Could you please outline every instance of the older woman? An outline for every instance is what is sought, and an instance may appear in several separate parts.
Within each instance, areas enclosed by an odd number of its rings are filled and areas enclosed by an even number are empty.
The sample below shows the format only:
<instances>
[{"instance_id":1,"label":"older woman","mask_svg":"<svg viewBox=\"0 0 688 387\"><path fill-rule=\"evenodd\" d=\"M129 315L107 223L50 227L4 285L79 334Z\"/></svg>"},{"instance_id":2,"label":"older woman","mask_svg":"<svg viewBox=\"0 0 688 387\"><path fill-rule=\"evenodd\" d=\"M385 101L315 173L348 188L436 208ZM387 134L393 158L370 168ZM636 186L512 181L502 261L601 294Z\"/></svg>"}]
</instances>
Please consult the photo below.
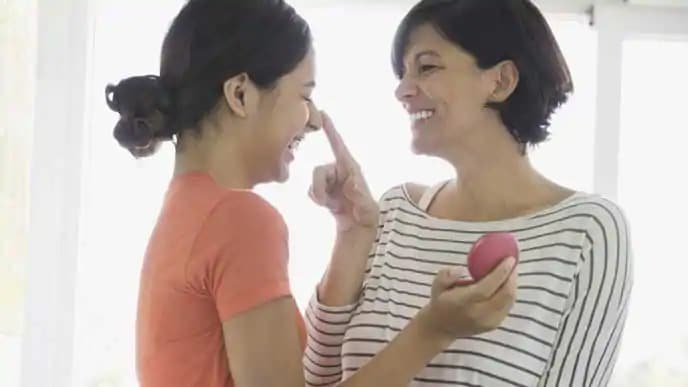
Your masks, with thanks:
<instances>
[{"instance_id":1,"label":"older woman","mask_svg":"<svg viewBox=\"0 0 688 387\"><path fill-rule=\"evenodd\" d=\"M569 71L552 32L538 9L528 0L423 0L410 10L397 30L391 59L400 83L395 95L410 115L414 152L447 160L457 172L454 178L429 187L406 183L390 189L379 202L379 219L374 225L362 215L371 203L364 189L336 197L343 174L331 165L321 167L315 173L313 198L333 211L340 225L368 223L368 233L357 231L359 243L349 242L350 254L336 253L307 311L309 339L304 360L307 380L313 386L332 385L348 378L390 342L430 298L433 275L445 267L466 265L467 251L481 235L491 232L512 232L520 242L517 301L506 319L493 331L462 336L415 377L412 385L506 386L606 386L617 356L631 289L632 267L629 235L624 215L617 205L604 198L563 187L540 174L529 162L528 148L547 140L550 114L566 101L573 88ZM365 188L363 181L348 185Z\"/></svg>"}]
</instances>

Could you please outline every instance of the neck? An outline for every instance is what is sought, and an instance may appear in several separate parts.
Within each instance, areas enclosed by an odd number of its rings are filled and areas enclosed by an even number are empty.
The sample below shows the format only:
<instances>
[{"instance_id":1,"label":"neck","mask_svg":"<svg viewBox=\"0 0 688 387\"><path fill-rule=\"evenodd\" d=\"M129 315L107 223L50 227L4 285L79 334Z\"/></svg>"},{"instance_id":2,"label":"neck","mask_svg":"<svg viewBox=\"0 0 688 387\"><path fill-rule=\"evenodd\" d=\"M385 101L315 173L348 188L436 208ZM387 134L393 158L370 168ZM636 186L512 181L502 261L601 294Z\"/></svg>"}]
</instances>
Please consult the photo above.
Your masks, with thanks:
<instances>
[{"instance_id":1,"label":"neck","mask_svg":"<svg viewBox=\"0 0 688 387\"><path fill-rule=\"evenodd\" d=\"M532 166L528 157L521 155L514 157L504 157L504 155L492 155L495 157L487 157L482 156L473 157L461 157L459 161L452 163L456 173L456 180L458 184L458 192L483 201L489 202L504 197L511 197L515 194L526 193L533 190L543 183L543 178Z\"/></svg>"},{"instance_id":2,"label":"neck","mask_svg":"<svg viewBox=\"0 0 688 387\"><path fill-rule=\"evenodd\" d=\"M474 208L499 210L499 208L507 206L507 203L526 206L538 197L545 195L542 189L550 183L534 169L527 155L522 154L521 146L511 136L504 126L479 131L481 136L476 136L469 143L454 151L452 155L446 158L453 166L456 172L456 184L455 193L461 202L469 204Z\"/></svg>"},{"instance_id":3,"label":"neck","mask_svg":"<svg viewBox=\"0 0 688 387\"><path fill-rule=\"evenodd\" d=\"M204 130L200 136L194 131L183 131L177 146L174 174L175 176L190 172L200 172L209 174L220 186L232 189L253 189L258 182L251 175L248 163L242 152L242 147L228 139L219 138L217 134Z\"/></svg>"}]
</instances>

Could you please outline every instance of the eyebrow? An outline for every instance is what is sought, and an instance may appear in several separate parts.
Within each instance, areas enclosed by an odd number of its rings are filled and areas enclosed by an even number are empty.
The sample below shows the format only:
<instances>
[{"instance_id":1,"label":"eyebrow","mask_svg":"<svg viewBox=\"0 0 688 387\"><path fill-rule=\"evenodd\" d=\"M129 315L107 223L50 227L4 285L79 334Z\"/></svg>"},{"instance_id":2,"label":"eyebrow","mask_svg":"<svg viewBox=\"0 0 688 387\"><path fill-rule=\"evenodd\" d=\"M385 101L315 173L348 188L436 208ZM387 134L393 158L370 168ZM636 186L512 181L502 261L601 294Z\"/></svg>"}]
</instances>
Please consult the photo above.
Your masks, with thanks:
<instances>
[{"instance_id":1,"label":"eyebrow","mask_svg":"<svg viewBox=\"0 0 688 387\"><path fill-rule=\"evenodd\" d=\"M433 50L425 50L415 54L414 59L414 60L418 60L419 59L423 56L427 55L435 57L439 57L439 54Z\"/></svg>"},{"instance_id":2,"label":"eyebrow","mask_svg":"<svg viewBox=\"0 0 688 387\"><path fill-rule=\"evenodd\" d=\"M315 88L316 84L316 82L312 80L313 81L310 81L304 84L304 87L309 88Z\"/></svg>"}]
</instances>

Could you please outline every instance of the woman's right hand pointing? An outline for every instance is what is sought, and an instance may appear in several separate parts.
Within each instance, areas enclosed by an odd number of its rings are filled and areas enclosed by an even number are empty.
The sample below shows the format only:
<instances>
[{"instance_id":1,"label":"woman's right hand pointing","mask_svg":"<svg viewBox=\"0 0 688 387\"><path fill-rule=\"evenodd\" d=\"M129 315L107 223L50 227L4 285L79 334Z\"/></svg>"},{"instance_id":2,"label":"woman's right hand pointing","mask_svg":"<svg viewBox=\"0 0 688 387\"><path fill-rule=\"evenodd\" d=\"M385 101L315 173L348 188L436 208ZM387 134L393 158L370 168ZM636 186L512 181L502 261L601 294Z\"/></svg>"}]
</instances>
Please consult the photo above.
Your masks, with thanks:
<instances>
[{"instance_id":1,"label":"woman's right hand pointing","mask_svg":"<svg viewBox=\"0 0 688 387\"><path fill-rule=\"evenodd\" d=\"M332 163L316 167L313 173L313 180L308 194L314 202L329 209L334 216L337 224L338 232L347 232L357 229L370 232L374 235L376 231L379 207L371 194L360 167L352 155L326 113L321 112L323 128L336 160Z\"/></svg>"}]
</instances>

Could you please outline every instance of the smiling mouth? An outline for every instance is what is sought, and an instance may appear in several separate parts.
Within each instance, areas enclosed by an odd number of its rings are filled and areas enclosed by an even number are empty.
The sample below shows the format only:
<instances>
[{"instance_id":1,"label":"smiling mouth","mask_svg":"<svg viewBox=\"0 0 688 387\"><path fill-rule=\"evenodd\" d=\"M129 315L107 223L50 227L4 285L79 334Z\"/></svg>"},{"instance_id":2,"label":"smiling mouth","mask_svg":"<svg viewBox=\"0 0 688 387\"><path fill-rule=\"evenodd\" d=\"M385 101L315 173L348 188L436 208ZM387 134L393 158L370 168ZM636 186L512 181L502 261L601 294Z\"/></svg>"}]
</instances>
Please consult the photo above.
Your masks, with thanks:
<instances>
[{"instance_id":1,"label":"smiling mouth","mask_svg":"<svg viewBox=\"0 0 688 387\"><path fill-rule=\"evenodd\" d=\"M306 136L302 134L294 137L290 143L288 145L288 149L293 152L295 152L303 141L305 137Z\"/></svg>"},{"instance_id":2,"label":"smiling mouth","mask_svg":"<svg viewBox=\"0 0 688 387\"><path fill-rule=\"evenodd\" d=\"M427 110L423 110L408 114L411 120L411 123L416 123L428 120L434 116L435 112L434 110L429 109Z\"/></svg>"}]
</instances>

